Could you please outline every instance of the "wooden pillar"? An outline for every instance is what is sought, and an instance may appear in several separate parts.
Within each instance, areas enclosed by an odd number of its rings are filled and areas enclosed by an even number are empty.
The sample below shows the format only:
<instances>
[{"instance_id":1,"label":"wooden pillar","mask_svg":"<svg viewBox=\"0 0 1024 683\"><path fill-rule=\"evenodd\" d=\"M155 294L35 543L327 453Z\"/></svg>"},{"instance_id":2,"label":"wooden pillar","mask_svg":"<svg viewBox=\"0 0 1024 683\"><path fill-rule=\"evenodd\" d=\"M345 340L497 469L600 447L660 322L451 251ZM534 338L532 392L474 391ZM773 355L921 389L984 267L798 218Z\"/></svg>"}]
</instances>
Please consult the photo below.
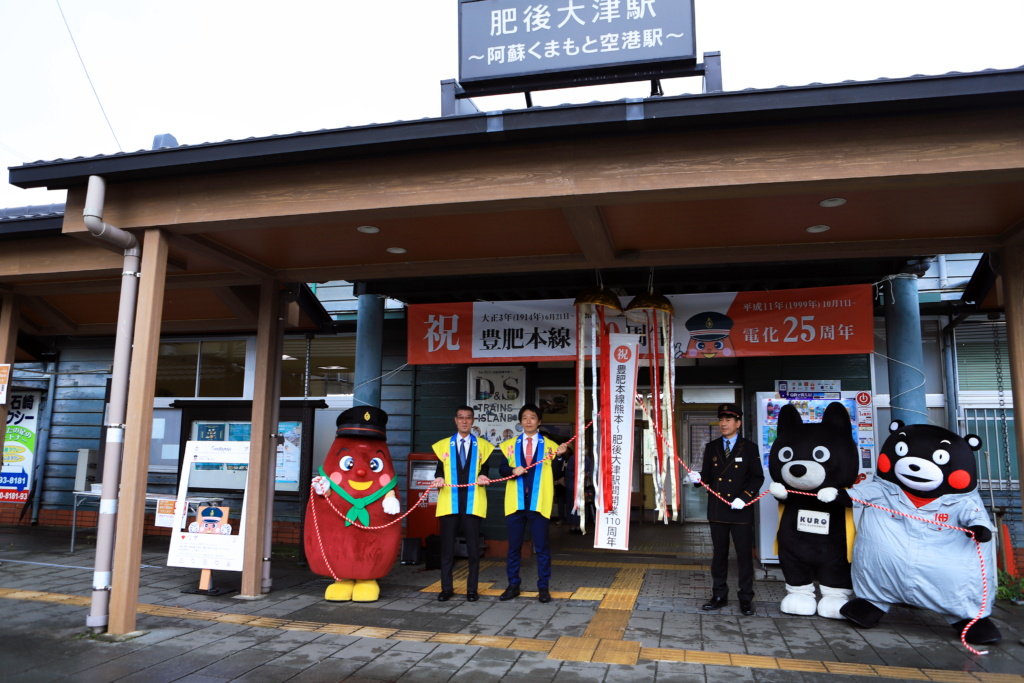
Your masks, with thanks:
<instances>
[{"instance_id":1,"label":"wooden pillar","mask_svg":"<svg viewBox=\"0 0 1024 683\"><path fill-rule=\"evenodd\" d=\"M276 281L268 280L261 283L257 328L257 348L250 437L250 453L244 525L244 547L241 596L252 598L262 596L262 571L264 544L264 529L268 492L268 480L275 474L276 450L272 425L275 390L275 367L280 361L277 344L280 304L279 285Z\"/></svg>"},{"instance_id":2,"label":"wooden pillar","mask_svg":"<svg viewBox=\"0 0 1024 683\"><path fill-rule=\"evenodd\" d=\"M17 337L20 323L21 305L20 297L12 293L3 294L2 307L0 311L0 364L14 364L17 344ZM0 425L6 425L8 413L9 402L5 402L0 408ZM9 376L9 387L13 382L13 378ZM1 445L4 439L0 439Z\"/></svg>"},{"instance_id":3,"label":"wooden pillar","mask_svg":"<svg viewBox=\"0 0 1024 683\"><path fill-rule=\"evenodd\" d=\"M158 229L148 229L144 236L129 388L113 569L108 633L122 635L135 631L146 493L157 363L168 255L168 241L166 233Z\"/></svg>"},{"instance_id":4,"label":"wooden pillar","mask_svg":"<svg viewBox=\"0 0 1024 683\"><path fill-rule=\"evenodd\" d=\"M1000 263L1002 274L1003 299L1005 312L1009 362L1014 414L1014 426L1017 449L1018 471L1024 474L1024 246L1004 247L1000 253ZM1022 505L1024 505L1024 486L1020 492Z\"/></svg>"}]
</instances>

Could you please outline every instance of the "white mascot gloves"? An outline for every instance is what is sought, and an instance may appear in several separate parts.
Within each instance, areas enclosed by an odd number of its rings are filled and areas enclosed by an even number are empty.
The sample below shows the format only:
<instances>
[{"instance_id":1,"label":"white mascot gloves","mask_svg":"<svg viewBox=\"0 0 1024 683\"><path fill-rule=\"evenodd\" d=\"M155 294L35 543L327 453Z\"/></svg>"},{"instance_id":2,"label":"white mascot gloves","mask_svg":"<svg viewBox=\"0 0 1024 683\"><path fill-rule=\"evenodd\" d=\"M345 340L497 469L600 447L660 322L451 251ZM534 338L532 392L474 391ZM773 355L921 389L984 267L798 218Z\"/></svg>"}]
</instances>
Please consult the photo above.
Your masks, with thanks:
<instances>
[{"instance_id":1,"label":"white mascot gloves","mask_svg":"<svg viewBox=\"0 0 1024 683\"><path fill-rule=\"evenodd\" d=\"M746 505L744 501L736 497L731 504L731 508L735 510L742 510Z\"/></svg>"},{"instance_id":2,"label":"white mascot gloves","mask_svg":"<svg viewBox=\"0 0 1024 683\"><path fill-rule=\"evenodd\" d=\"M777 500L786 500L788 496L788 492L786 489L784 484L777 482L772 482L769 487L769 491Z\"/></svg>"},{"instance_id":3,"label":"white mascot gloves","mask_svg":"<svg viewBox=\"0 0 1024 683\"><path fill-rule=\"evenodd\" d=\"M321 496L325 496L330 488L330 481L324 477L318 476L312 479L312 485L316 493Z\"/></svg>"},{"instance_id":4,"label":"white mascot gloves","mask_svg":"<svg viewBox=\"0 0 1024 683\"><path fill-rule=\"evenodd\" d=\"M838 491L833 487L825 487L818 492L817 497L822 503L832 503L836 499Z\"/></svg>"},{"instance_id":5,"label":"white mascot gloves","mask_svg":"<svg viewBox=\"0 0 1024 683\"><path fill-rule=\"evenodd\" d=\"M400 504L397 497L392 496L384 497L383 504L383 508L385 513L392 515L400 514Z\"/></svg>"},{"instance_id":6,"label":"white mascot gloves","mask_svg":"<svg viewBox=\"0 0 1024 683\"><path fill-rule=\"evenodd\" d=\"M700 473L695 471L690 471L688 475L691 483L696 485L700 483L701 479Z\"/></svg>"}]
</instances>

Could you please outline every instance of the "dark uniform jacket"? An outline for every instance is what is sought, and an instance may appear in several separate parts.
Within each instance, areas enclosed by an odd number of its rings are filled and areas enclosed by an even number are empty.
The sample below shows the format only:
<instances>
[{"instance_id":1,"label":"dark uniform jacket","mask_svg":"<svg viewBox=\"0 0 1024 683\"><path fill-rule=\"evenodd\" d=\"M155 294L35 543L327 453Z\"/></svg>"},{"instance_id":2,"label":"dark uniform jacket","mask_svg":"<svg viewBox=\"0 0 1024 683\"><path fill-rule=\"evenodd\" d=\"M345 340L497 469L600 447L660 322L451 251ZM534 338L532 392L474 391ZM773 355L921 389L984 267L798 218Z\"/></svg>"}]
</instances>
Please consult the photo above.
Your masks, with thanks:
<instances>
[{"instance_id":1,"label":"dark uniform jacket","mask_svg":"<svg viewBox=\"0 0 1024 683\"><path fill-rule=\"evenodd\" d=\"M736 442L729 457L725 457L723 437L719 437L708 443L705 449L701 474L701 480L729 502L724 503L712 494L708 493L708 504L707 517L710 522L741 523L752 523L754 519L754 506L748 506L741 510L734 510L729 506L736 497L748 502L757 497L765 479L757 445L737 435Z\"/></svg>"}]
</instances>

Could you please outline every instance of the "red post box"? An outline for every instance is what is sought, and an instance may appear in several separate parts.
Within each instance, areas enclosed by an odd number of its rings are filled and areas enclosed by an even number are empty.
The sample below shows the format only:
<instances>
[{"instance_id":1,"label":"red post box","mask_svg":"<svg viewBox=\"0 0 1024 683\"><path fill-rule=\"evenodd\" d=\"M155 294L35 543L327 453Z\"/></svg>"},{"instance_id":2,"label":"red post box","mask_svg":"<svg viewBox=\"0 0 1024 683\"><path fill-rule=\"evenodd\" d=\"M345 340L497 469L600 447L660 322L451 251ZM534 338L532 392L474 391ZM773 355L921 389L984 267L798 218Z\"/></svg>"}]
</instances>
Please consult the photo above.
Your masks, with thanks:
<instances>
[{"instance_id":1,"label":"red post box","mask_svg":"<svg viewBox=\"0 0 1024 683\"><path fill-rule=\"evenodd\" d=\"M417 506L417 502L433 481L438 458L432 453L409 453L408 461L407 509L412 510L406 520L406 538L421 538L421 545L425 545L426 536L440 534L440 524L436 515L438 491L434 488L425 499Z\"/></svg>"}]
</instances>

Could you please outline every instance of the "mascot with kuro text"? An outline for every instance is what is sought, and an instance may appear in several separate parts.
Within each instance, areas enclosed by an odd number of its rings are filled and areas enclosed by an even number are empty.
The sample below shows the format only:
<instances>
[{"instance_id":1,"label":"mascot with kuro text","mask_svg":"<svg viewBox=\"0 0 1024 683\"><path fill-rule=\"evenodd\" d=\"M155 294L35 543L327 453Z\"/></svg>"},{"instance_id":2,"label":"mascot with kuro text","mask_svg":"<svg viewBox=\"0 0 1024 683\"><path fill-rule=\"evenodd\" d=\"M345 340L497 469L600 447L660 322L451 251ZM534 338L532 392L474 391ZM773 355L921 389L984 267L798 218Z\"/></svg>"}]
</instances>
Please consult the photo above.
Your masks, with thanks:
<instances>
[{"instance_id":1,"label":"mascot with kuro text","mask_svg":"<svg viewBox=\"0 0 1024 683\"><path fill-rule=\"evenodd\" d=\"M982 440L974 435L961 436L933 425L905 425L899 420L890 423L890 435L881 449L874 481L854 486L849 492L824 489L818 497L834 499L846 505L863 506L850 498L922 518L969 530L970 534L865 505L854 548L852 577L856 598L840 609L843 616L861 627L872 628L894 604L901 603L940 612L959 634L980 613L980 618L964 636L968 643L981 644L998 642L1002 634L989 617L996 592L995 561L990 520L977 490L977 470L974 452L981 448ZM988 590L984 606L981 564L977 548L971 534L981 545Z\"/></svg>"},{"instance_id":2,"label":"mascot with kuro text","mask_svg":"<svg viewBox=\"0 0 1024 683\"><path fill-rule=\"evenodd\" d=\"M347 410L338 416L336 438L313 484L314 491L308 502L304 537L305 553L312 572L336 579L325 591L325 600L368 602L377 601L380 591L377 580L387 575L398 557L401 540L401 524L393 524L381 529L365 529L385 525L401 512L396 490L396 477L386 439L387 414L378 408L363 406Z\"/></svg>"},{"instance_id":3,"label":"mascot with kuro text","mask_svg":"<svg viewBox=\"0 0 1024 683\"><path fill-rule=\"evenodd\" d=\"M858 448L853 439L850 415L842 403L834 402L827 406L820 424L804 424L798 410L791 404L783 406L778 419L778 433L769 455L770 491L780 502L780 519L776 540L777 552L786 582L787 594L779 608L784 613L809 616L814 614L833 619L843 619L840 610L853 594L850 559L854 537L852 511L840 502L825 502L814 496L792 495L786 489L816 494L824 488L838 489L853 486L858 476ZM820 583L821 601L815 600L815 578Z\"/></svg>"}]
</instances>

